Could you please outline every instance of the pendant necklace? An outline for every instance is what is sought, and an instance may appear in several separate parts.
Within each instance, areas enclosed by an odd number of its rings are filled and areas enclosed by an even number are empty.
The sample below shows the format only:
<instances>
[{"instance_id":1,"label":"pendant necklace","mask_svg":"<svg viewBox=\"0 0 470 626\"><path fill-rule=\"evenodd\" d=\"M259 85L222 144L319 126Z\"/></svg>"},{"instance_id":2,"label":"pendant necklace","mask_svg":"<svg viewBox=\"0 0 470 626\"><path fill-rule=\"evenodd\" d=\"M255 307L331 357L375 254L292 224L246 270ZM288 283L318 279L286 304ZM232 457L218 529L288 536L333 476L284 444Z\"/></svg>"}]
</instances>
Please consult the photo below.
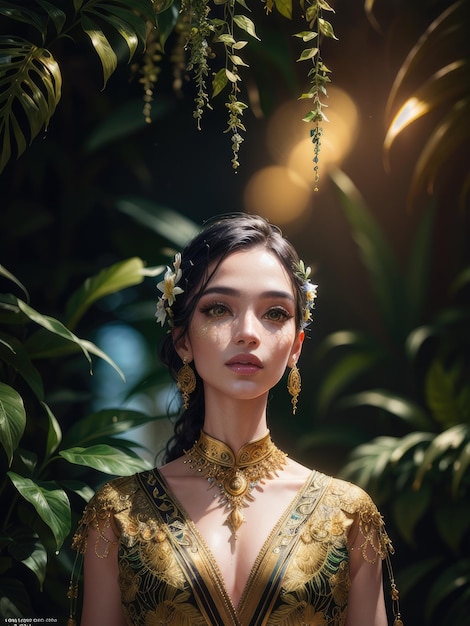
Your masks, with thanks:
<instances>
[{"instance_id":1,"label":"pendant necklace","mask_svg":"<svg viewBox=\"0 0 470 626\"><path fill-rule=\"evenodd\" d=\"M282 469L286 463L287 455L276 447L272 441L269 432L264 437L246 444L235 454L229 446L201 430L200 436L190 450L186 451L184 463L207 479L211 488L215 485L220 489L220 501L229 511L228 517L224 523L228 525L232 533L232 538L237 539L237 531L245 520L241 510L254 500L251 492L256 485L274 477L278 470Z\"/></svg>"}]
</instances>

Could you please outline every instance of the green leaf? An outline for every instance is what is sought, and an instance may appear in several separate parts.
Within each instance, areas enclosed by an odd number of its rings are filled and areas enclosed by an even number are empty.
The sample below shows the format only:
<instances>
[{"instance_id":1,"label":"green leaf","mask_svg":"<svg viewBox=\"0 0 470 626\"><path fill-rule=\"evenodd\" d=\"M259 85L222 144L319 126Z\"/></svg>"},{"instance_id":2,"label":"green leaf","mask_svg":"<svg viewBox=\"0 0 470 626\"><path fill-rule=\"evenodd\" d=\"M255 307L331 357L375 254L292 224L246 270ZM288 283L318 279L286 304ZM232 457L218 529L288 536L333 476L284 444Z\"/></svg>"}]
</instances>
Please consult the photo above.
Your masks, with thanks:
<instances>
[{"instance_id":1,"label":"green leaf","mask_svg":"<svg viewBox=\"0 0 470 626\"><path fill-rule=\"evenodd\" d=\"M317 48L311 48L303 50L300 56L297 60L298 61L310 60L311 59L315 56L317 55L319 49Z\"/></svg>"},{"instance_id":2,"label":"green leaf","mask_svg":"<svg viewBox=\"0 0 470 626\"><path fill-rule=\"evenodd\" d=\"M163 50L164 50L167 39L173 33L179 18L179 12L177 3L173 2L170 7L157 15L156 16L158 29L159 41Z\"/></svg>"},{"instance_id":3,"label":"green leaf","mask_svg":"<svg viewBox=\"0 0 470 626\"><path fill-rule=\"evenodd\" d=\"M58 63L49 51L21 38L0 36L0 67L8 67L8 72L0 73L0 173L15 152L17 157L23 153L29 143L33 140L43 127L47 127L60 99L62 79Z\"/></svg>"},{"instance_id":4,"label":"green leaf","mask_svg":"<svg viewBox=\"0 0 470 626\"><path fill-rule=\"evenodd\" d=\"M446 371L439 359L434 359L431 364L427 372L425 383L426 401L434 417L439 424L445 428L461 422L463 417L459 405L457 388L459 377L459 371L454 367L451 371Z\"/></svg>"},{"instance_id":5,"label":"green leaf","mask_svg":"<svg viewBox=\"0 0 470 626\"><path fill-rule=\"evenodd\" d=\"M108 268L102 270L95 276L87 279L83 285L71 296L66 305L66 324L69 329L74 329L81 318L84 314L97 300L131 286L139 284L144 280L143 270L144 264L140 258L135 257L115 264Z\"/></svg>"},{"instance_id":6,"label":"green leaf","mask_svg":"<svg viewBox=\"0 0 470 626\"><path fill-rule=\"evenodd\" d=\"M99 57L102 65L104 82L103 87L105 87L110 76L113 74L117 67L118 63L118 58L107 38L95 22L85 15L82 15L81 20L84 32L89 36L93 46Z\"/></svg>"},{"instance_id":7,"label":"green leaf","mask_svg":"<svg viewBox=\"0 0 470 626\"><path fill-rule=\"evenodd\" d=\"M228 83L227 74L226 76L225 68L221 68L214 76L212 83L213 90L212 97L216 97L220 93L221 93Z\"/></svg>"},{"instance_id":8,"label":"green leaf","mask_svg":"<svg viewBox=\"0 0 470 626\"><path fill-rule=\"evenodd\" d=\"M55 538L57 550L60 549L63 542L70 532L71 524L71 515L70 504L66 494L55 482L37 482L31 479L23 477L9 470L7 474L14 485L23 498L32 504L38 514L41 518L51 530Z\"/></svg>"},{"instance_id":9,"label":"green leaf","mask_svg":"<svg viewBox=\"0 0 470 626\"><path fill-rule=\"evenodd\" d=\"M424 213L411 246L411 252L408 261L406 274L405 278L407 286L408 298L410 305L410 325L413 327L417 326L421 319L428 291L434 228L436 211L435 206L431 205Z\"/></svg>"},{"instance_id":10,"label":"green leaf","mask_svg":"<svg viewBox=\"0 0 470 626\"><path fill-rule=\"evenodd\" d=\"M176 212L163 206L139 197L123 197L117 199L115 206L118 210L130 216L137 222L142 224L154 232L165 238L178 247L182 247L198 232L199 228L196 224L187 218Z\"/></svg>"},{"instance_id":11,"label":"green leaf","mask_svg":"<svg viewBox=\"0 0 470 626\"><path fill-rule=\"evenodd\" d=\"M418 490L408 488L402 489L396 493L392 505L394 523L401 534L409 545L414 545L414 531L418 523L430 509L432 494L432 489L430 485L425 484Z\"/></svg>"},{"instance_id":12,"label":"green leaf","mask_svg":"<svg viewBox=\"0 0 470 626\"><path fill-rule=\"evenodd\" d=\"M55 452L59 445L61 441L62 437L62 433L60 425L49 407L46 403L41 403L46 412L48 419L48 428L46 448L45 455L45 460L48 460L51 455Z\"/></svg>"},{"instance_id":13,"label":"green leaf","mask_svg":"<svg viewBox=\"0 0 470 626\"><path fill-rule=\"evenodd\" d=\"M6 453L8 462L8 466L11 466L13 455L18 446L26 426L26 414L22 398L15 389L5 384L0 382L0 441Z\"/></svg>"},{"instance_id":14,"label":"green leaf","mask_svg":"<svg viewBox=\"0 0 470 626\"><path fill-rule=\"evenodd\" d=\"M260 40L255 31L255 24L251 19L244 15L234 15L233 19L237 26L245 31L255 39Z\"/></svg>"},{"instance_id":15,"label":"green leaf","mask_svg":"<svg viewBox=\"0 0 470 626\"><path fill-rule=\"evenodd\" d=\"M452 492L455 498L457 495L463 478L467 475L467 471L470 466L470 440L464 447L461 453L457 458L454 463L453 471L452 488Z\"/></svg>"},{"instance_id":16,"label":"green leaf","mask_svg":"<svg viewBox=\"0 0 470 626\"><path fill-rule=\"evenodd\" d=\"M429 472L435 462L441 457L450 453L452 456L452 451L457 450L469 440L470 436L470 426L463 424L457 424L436 436L429 446L422 458L416 474L414 485L418 489L421 485L425 474Z\"/></svg>"},{"instance_id":17,"label":"green leaf","mask_svg":"<svg viewBox=\"0 0 470 626\"><path fill-rule=\"evenodd\" d=\"M16 286L20 288L27 299L29 298L27 289L25 287L17 278L2 265L0 263L0 276L2 276L7 279L13 282Z\"/></svg>"},{"instance_id":18,"label":"green leaf","mask_svg":"<svg viewBox=\"0 0 470 626\"><path fill-rule=\"evenodd\" d=\"M425 609L425 619L429 621L439 605L444 602L451 603L454 593L462 589L470 586L470 559L461 559L444 570L440 574L435 581L427 595L427 601Z\"/></svg>"},{"instance_id":19,"label":"green leaf","mask_svg":"<svg viewBox=\"0 0 470 626\"><path fill-rule=\"evenodd\" d=\"M398 344L402 344L410 331L410 323L408 317L409 308L405 283L402 273L389 243L366 207L357 189L345 173L338 169L334 169L329 173L339 193L345 216L348 220L353 232L353 236L359 248L362 261L368 271L373 291L379 306L381 314L389 334Z\"/></svg>"},{"instance_id":20,"label":"green leaf","mask_svg":"<svg viewBox=\"0 0 470 626\"><path fill-rule=\"evenodd\" d=\"M104 438L118 435L133 429L155 421L155 417L146 415L137 411L121 409L105 409L95 413L91 414L73 424L64 437L64 445L68 445L72 444L80 446L84 446Z\"/></svg>"},{"instance_id":21,"label":"green leaf","mask_svg":"<svg viewBox=\"0 0 470 626\"><path fill-rule=\"evenodd\" d=\"M464 538L470 529L470 503L463 500L447 502L445 505L435 506L434 516L439 535L450 548L454 554L459 554L463 545Z\"/></svg>"},{"instance_id":22,"label":"green leaf","mask_svg":"<svg viewBox=\"0 0 470 626\"><path fill-rule=\"evenodd\" d=\"M320 17L318 21L319 25L319 29L321 33L322 34L327 37L330 38L337 40L337 37L335 36L333 28L330 22L327 21Z\"/></svg>"},{"instance_id":23,"label":"green leaf","mask_svg":"<svg viewBox=\"0 0 470 626\"><path fill-rule=\"evenodd\" d=\"M274 0L274 4L281 15L282 15L288 19L292 19L292 0Z\"/></svg>"},{"instance_id":24,"label":"green leaf","mask_svg":"<svg viewBox=\"0 0 470 626\"><path fill-rule=\"evenodd\" d=\"M341 401L341 408L348 408L364 406L380 409L400 419L416 429L426 429L433 425L427 414L418 404L413 402L406 398L385 389L373 389L349 395Z\"/></svg>"},{"instance_id":25,"label":"green leaf","mask_svg":"<svg viewBox=\"0 0 470 626\"><path fill-rule=\"evenodd\" d=\"M344 355L335 362L332 366L328 368L325 376L322 380L318 392L318 407L321 412L325 412L335 400L340 400L341 393L347 389L348 385L358 378L365 372L369 371L378 363L382 360L381 356L373 353L361 352L356 352Z\"/></svg>"},{"instance_id":26,"label":"green leaf","mask_svg":"<svg viewBox=\"0 0 470 626\"><path fill-rule=\"evenodd\" d=\"M85 346L85 342L80 339L69 330L59 321L51 317L43 315L38 312L21 300L17 299L17 303L20 310L30 319L50 332L72 343L79 347L91 365L91 358L87 348Z\"/></svg>"},{"instance_id":27,"label":"green leaf","mask_svg":"<svg viewBox=\"0 0 470 626\"><path fill-rule=\"evenodd\" d=\"M46 0L36 0L36 1L46 13L50 19L53 23L57 33L61 32L66 22L67 17L65 13L57 6Z\"/></svg>"},{"instance_id":28,"label":"green leaf","mask_svg":"<svg viewBox=\"0 0 470 626\"><path fill-rule=\"evenodd\" d=\"M127 476L151 468L150 464L136 455L129 452L125 452L107 445L96 445L86 448L80 447L76 447L65 450L59 451L59 455L71 463L92 468L107 474Z\"/></svg>"},{"instance_id":29,"label":"green leaf","mask_svg":"<svg viewBox=\"0 0 470 626\"><path fill-rule=\"evenodd\" d=\"M0 360L15 370L24 380L29 386L39 400L43 400L44 392L42 380L38 371L34 366L29 355L24 346L19 340L13 337L0 333Z\"/></svg>"},{"instance_id":30,"label":"green leaf","mask_svg":"<svg viewBox=\"0 0 470 626\"><path fill-rule=\"evenodd\" d=\"M39 581L41 592L43 589L43 584L45 580L47 563L47 552L42 542L36 537L32 537L20 531L14 532L11 538L12 540L9 544L8 548L9 552L16 560L21 562L33 572Z\"/></svg>"}]
</instances>

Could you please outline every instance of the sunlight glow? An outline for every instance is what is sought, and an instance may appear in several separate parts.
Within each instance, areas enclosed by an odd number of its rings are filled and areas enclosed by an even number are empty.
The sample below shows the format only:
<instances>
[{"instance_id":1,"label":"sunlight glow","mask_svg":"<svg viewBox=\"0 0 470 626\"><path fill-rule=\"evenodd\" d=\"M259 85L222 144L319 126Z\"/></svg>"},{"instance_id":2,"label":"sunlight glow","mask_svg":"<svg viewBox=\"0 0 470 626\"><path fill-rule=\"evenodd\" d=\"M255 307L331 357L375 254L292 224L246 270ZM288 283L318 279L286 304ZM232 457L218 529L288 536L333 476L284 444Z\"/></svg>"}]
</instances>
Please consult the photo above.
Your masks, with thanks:
<instances>
[{"instance_id":1,"label":"sunlight glow","mask_svg":"<svg viewBox=\"0 0 470 626\"><path fill-rule=\"evenodd\" d=\"M384 144L386 149L390 147L397 135L410 124L417 119L428 112L429 108L427 103L415 97L411 97L400 109L393 120L388 130Z\"/></svg>"},{"instance_id":2,"label":"sunlight glow","mask_svg":"<svg viewBox=\"0 0 470 626\"><path fill-rule=\"evenodd\" d=\"M280 225L290 222L300 217L308 205L310 194L309 186L296 172L284 166L274 165L258 170L250 179L245 189L244 198L245 209L249 212L262 215L271 221Z\"/></svg>"},{"instance_id":3,"label":"sunlight glow","mask_svg":"<svg viewBox=\"0 0 470 626\"><path fill-rule=\"evenodd\" d=\"M245 210L258 213L280 224L286 224L299 218L311 204L314 185L315 172L313 163L314 151L310 136L310 129L314 127L302 120L307 111L305 100L292 100L281 105L268 122L266 141L268 152L274 164L256 172L248 183L245 192ZM357 136L359 115L355 104L347 93L336 87L329 87L328 106L324 112L330 121L323 123L323 135L321 141L320 164L320 177L325 176L331 167L337 167L351 151Z\"/></svg>"}]
</instances>

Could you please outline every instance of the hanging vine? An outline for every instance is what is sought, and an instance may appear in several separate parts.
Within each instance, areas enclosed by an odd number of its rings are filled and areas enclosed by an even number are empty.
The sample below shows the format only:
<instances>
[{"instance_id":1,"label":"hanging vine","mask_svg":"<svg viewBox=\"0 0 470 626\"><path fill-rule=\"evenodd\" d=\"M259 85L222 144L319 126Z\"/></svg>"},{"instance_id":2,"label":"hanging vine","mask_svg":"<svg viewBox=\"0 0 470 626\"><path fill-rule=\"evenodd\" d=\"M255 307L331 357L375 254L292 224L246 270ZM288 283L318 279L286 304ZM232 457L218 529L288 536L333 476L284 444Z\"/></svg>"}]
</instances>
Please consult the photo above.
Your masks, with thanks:
<instances>
[{"instance_id":1,"label":"hanging vine","mask_svg":"<svg viewBox=\"0 0 470 626\"><path fill-rule=\"evenodd\" d=\"M259 40L254 21L246 14L251 11L246 0L67 0L38 2L34 5L22 6L7 0L0 0L0 16L7 20L6 35L0 35L0 173L10 158L20 156L27 146L48 124L61 98L62 75L60 64L51 51L55 42L61 38L78 40L82 37L91 45L101 61L104 86L121 61L124 42L134 71L143 87L144 95L143 113L146 121L151 122L151 109L163 54L168 55L173 66L175 89L182 92L183 76L189 75L195 83L194 117L200 130L205 111L212 108L212 99L226 92L227 126L224 132L231 135L232 167L236 171L240 164L239 154L246 130L242 116L248 107L242 96L243 75L249 66L243 56L251 38ZM324 112L329 70L323 62L320 50L322 38L336 39L332 26L323 16L324 12L333 12L333 8L324 0L298 0L299 18L307 23L307 29L295 34L307 47L302 50L298 61L308 61L311 65L308 72L310 88L299 97L312 99L314 105L303 119L312 124L313 157L316 183L318 182L322 124L327 119ZM262 0L267 15L274 9L287 19L293 19L293 0ZM25 24L38 34L30 40L24 37Z\"/></svg>"}]
</instances>

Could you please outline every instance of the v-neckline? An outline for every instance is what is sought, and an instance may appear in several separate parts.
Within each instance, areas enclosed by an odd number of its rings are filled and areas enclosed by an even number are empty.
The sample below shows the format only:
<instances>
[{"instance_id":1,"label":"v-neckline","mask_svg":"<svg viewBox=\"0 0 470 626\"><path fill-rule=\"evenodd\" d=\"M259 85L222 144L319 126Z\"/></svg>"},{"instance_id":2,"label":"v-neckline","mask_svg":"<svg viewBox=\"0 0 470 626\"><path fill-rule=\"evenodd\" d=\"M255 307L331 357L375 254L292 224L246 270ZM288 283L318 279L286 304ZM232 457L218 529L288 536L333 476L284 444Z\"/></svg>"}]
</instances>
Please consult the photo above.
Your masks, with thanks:
<instances>
[{"instance_id":1,"label":"v-neckline","mask_svg":"<svg viewBox=\"0 0 470 626\"><path fill-rule=\"evenodd\" d=\"M163 485L168 496L173 502L190 530L205 554L206 558L218 579L219 583L216 587L220 592L236 620L237 626L242 624L241 618L248 603L249 591L253 588L252 583L259 571L276 537L280 534L283 527L291 516L308 489L312 485L314 477L319 474L316 470L312 470L302 485L286 507L274 525L263 543L246 579L237 607L233 602L217 559L208 545L206 540L189 514L176 495L159 469L155 468L152 472L157 474ZM170 536L171 529L167 528Z\"/></svg>"}]
</instances>

